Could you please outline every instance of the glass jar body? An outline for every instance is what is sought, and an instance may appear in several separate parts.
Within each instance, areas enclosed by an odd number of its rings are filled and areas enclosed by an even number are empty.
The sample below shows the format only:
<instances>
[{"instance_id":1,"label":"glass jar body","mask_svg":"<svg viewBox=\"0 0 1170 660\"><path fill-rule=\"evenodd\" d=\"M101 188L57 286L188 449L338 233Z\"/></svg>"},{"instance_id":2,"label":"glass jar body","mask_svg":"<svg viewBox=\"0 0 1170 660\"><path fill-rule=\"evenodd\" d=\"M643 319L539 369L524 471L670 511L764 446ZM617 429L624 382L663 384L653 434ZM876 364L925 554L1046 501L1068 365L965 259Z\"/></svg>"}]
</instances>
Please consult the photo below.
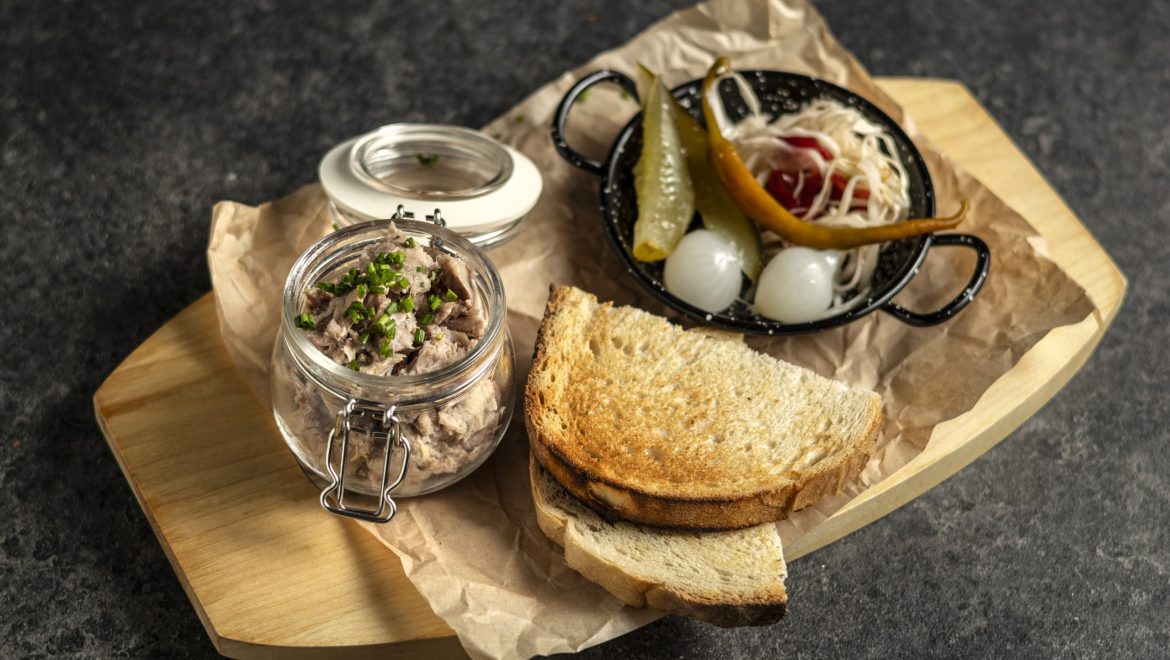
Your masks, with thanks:
<instances>
[{"instance_id":1,"label":"glass jar body","mask_svg":"<svg viewBox=\"0 0 1170 660\"><path fill-rule=\"evenodd\" d=\"M411 459L402 483L394 491L394 496L417 496L440 490L470 474L490 456L504 435L515 408L514 354L510 336L504 331L495 350L485 357L486 365L468 381L454 384L456 391L437 387L431 395L396 409L404 438L411 444ZM293 356L287 340L283 336L277 340L272 357L271 382L274 417L285 441L300 464L320 483L329 481L327 459L332 458L335 465L341 463L337 447L332 457L327 456L329 435L336 427L337 417L351 398L385 406L395 405L396 394L391 386L381 395L360 390L338 391L315 380ZM352 433L346 464L346 489L355 494L378 496L388 445L377 432ZM390 473L396 475L402 463L392 448Z\"/></svg>"},{"instance_id":2,"label":"glass jar body","mask_svg":"<svg viewBox=\"0 0 1170 660\"><path fill-rule=\"evenodd\" d=\"M390 231L391 221L367 222L332 233L305 252L292 267L284 288L281 329L273 348L270 373L273 414L286 444L312 479L355 495L388 498L388 483L394 497L428 494L457 482L482 464L496 448L510 423L515 403L515 356L506 325L506 306L501 277L479 249L461 236L429 222L400 220L394 222L396 235L433 254L456 259L466 267L463 284L486 318L480 335L435 369L407 375L378 375L356 371L336 362L312 344L295 320L301 314L308 293L324 281L336 281L341 274L357 272ZM439 334L456 334L436 324Z\"/></svg>"}]
</instances>

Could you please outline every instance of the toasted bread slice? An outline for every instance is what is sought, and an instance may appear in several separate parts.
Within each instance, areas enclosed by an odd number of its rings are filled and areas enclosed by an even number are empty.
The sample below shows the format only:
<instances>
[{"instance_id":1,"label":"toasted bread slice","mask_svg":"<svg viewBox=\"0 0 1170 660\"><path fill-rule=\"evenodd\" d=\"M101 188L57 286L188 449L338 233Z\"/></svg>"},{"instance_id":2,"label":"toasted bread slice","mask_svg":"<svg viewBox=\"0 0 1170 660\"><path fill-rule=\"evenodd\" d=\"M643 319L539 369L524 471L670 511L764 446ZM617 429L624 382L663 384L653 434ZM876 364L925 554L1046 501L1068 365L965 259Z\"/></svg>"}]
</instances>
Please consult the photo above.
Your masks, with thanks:
<instances>
[{"instance_id":1,"label":"toasted bread slice","mask_svg":"<svg viewBox=\"0 0 1170 660\"><path fill-rule=\"evenodd\" d=\"M556 480L576 497L609 516L647 524L694 529L735 529L778 520L836 491L859 472L872 453L881 424L881 401L875 393L857 389L757 352L741 342L706 333L688 332L660 317L629 307L616 307L576 288L553 287L548 301L525 394L526 419L532 452Z\"/></svg>"},{"instance_id":2,"label":"toasted bread slice","mask_svg":"<svg viewBox=\"0 0 1170 660\"><path fill-rule=\"evenodd\" d=\"M780 538L773 523L734 531L706 532L670 530L622 522L608 523L568 494L533 458L529 467L538 523L545 534L565 549L566 564L629 605L657 609L694 618L725 627L770 624L785 616L787 599L784 583L786 571Z\"/></svg>"}]
</instances>

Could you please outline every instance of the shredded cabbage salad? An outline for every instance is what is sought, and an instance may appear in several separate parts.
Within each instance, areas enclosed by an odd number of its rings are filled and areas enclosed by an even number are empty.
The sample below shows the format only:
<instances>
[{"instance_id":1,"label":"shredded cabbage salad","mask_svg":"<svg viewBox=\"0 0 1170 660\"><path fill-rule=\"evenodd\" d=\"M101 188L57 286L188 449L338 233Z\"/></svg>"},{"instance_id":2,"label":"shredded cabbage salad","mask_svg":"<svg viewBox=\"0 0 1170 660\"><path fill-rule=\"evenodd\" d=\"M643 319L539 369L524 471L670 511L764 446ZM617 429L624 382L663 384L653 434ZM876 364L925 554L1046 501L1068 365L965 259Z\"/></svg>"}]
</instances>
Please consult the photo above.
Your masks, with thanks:
<instances>
[{"instance_id":1,"label":"shredded cabbage salad","mask_svg":"<svg viewBox=\"0 0 1170 660\"><path fill-rule=\"evenodd\" d=\"M742 120L732 124L719 102L711 104L724 135L731 140L758 180L792 213L803 220L821 225L860 227L891 224L906 219L909 209L908 178L892 138L881 126L865 118L857 109L829 99L818 99L796 113L781 115L771 122L761 111L760 103L745 79L739 73L728 74L735 81L749 114ZM843 252L836 261L833 304L822 316L837 314L866 296L877 264L880 245L869 245ZM846 301L845 296L856 290L857 294Z\"/></svg>"}]
</instances>

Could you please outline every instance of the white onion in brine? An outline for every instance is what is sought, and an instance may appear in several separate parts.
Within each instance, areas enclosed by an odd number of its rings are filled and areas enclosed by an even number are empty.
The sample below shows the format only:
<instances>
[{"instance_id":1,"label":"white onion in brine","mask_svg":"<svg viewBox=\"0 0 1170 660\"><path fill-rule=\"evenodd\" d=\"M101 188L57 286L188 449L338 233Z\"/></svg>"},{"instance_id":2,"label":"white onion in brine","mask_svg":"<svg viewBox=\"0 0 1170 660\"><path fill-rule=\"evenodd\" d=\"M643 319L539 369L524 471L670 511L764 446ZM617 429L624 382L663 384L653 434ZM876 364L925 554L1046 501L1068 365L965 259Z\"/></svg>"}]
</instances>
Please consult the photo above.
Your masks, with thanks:
<instances>
[{"instance_id":1,"label":"white onion in brine","mask_svg":"<svg viewBox=\"0 0 1170 660\"><path fill-rule=\"evenodd\" d=\"M684 301L707 312L719 312L728 308L735 300L741 290L741 260L738 252L733 244L712 231L701 229L687 234L680 240L672 254L666 259L663 278L667 291Z\"/></svg>"},{"instance_id":2,"label":"white onion in brine","mask_svg":"<svg viewBox=\"0 0 1170 660\"><path fill-rule=\"evenodd\" d=\"M839 253L828 251L818 251L803 247L790 247L779 252L767 263L760 276L754 302L755 311L759 314L785 323L799 323L819 319L833 303L833 277Z\"/></svg>"}]
</instances>

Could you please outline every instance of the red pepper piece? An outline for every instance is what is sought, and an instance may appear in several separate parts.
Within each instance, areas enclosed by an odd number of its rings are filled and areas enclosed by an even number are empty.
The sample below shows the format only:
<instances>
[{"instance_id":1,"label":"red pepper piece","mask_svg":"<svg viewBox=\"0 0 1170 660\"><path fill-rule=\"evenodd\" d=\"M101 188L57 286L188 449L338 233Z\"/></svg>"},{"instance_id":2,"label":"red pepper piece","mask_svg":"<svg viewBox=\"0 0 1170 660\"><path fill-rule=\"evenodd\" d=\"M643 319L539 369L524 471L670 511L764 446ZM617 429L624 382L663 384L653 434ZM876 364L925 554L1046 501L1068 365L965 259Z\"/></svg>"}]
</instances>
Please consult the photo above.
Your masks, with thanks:
<instances>
[{"instance_id":1,"label":"red pepper piece","mask_svg":"<svg viewBox=\"0 0 1170 660\"><path fill-rule=\"evenodd\" d=\"M804 182L797 196L797 188L800 183L800 173L777 170L772 172L768 181L767 188L774 198L787 208L801 210L808 209L823 186L823 177L815 170L804 170Z\"/></svg>"},{"instance_id":2,"label":"red pepper piece","mask_svg":"<svg viewBox=\"0 0 1170 660\"><path fill-rule=\"evenodd\" d=\"M830 180L833 187L833 191L830 196L833 201L839 201L850 179L838 173L833 173ZM870 194L869 189L859 185L854 188L852 201L855 203L868 201Z\"/></svg>"},{"instance_id":3,"label":"red pepper piece","mask_svg":"<svg viewBox=\"0 0 1170 660\"><path fill-rule=\"evenodd\" d=\"M813 149L819 152L822 157L827 161L832 160L833 156L827 149L822 146L816 138L809 136L792 136L782 138L786 143L795 148L808 149Z\"/></svg>"},{"instance_id":4,"label":"red pepper piece","mask_svg":"<svg viewBox=\"0 0 1170 660\"><path fill-rule=\"evenodd\" d=\"M797 175L793 173L776 170L771 173L768 180L767 188L771 195L782 205L786 208L796 208L798 205L795 195L795 189L797 182Z\"/></svg>"}]
</instances>

